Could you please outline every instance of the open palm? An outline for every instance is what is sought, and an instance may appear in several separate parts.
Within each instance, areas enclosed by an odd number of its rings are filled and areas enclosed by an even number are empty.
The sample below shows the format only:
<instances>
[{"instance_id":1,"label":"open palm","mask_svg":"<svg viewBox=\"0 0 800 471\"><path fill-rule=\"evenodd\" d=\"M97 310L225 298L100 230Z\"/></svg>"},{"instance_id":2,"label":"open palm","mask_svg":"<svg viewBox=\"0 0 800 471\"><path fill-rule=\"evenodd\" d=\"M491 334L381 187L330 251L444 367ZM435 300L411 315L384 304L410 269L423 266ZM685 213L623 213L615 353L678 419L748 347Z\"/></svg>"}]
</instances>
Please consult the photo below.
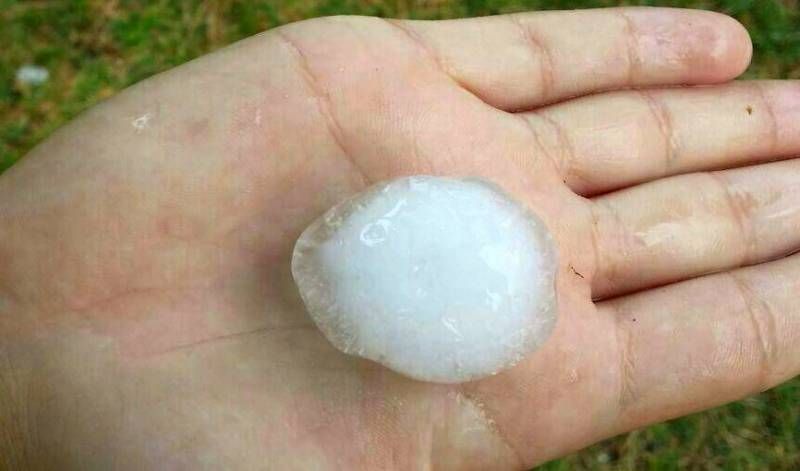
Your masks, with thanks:
<instances>
[{"instance_id":1,"label":"open palm","mask_svg":"<svg viewBox=\"0 0 800 471\"><path fill-rule=\"evenodd\" d=\"M800 85L787 82L757 82L681 88L672 85L705 85L730 81L748 65L751 49L746 33L736 22L717 14L661 9L620 9L526 14L444 22L407 22L347 17L313 20L269 31L139 84L98 106L55 135L0 178L0 393L0 425L12 439L5 455L8 462L83 469L311 469L524 468L624 431L739 398L786 380L800 370L800 257L785 257L800 248L800 160L764 163L800 153ZM305 314L289 272L291 249L301 230L327 208L373 182L408 174L470 175L492 179L539 214L554 233L561 253L558 326L544 348L515 367L489 379L461 385L433 385L405 379L375 364L339 354L324 339Z\"/></svg>"}]
</instances>

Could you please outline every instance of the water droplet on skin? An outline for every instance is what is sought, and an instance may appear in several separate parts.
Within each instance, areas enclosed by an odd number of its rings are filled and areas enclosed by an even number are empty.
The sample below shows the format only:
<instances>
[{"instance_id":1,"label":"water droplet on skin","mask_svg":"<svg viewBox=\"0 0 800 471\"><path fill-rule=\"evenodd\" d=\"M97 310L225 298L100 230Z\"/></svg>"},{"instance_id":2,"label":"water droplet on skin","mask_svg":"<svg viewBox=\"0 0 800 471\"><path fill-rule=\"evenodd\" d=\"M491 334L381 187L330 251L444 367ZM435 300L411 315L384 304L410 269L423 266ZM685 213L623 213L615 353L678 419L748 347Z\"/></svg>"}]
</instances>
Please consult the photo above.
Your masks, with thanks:
<instances>
[{"instance_id":1,"label":"water droplet on skin","mask_svg":"<svg viewBox=\"0 0 800 471\"><path fill-rule=\"evenodd\" d=\"M135 129L138 134L148 128L153 117L151 113L147 113L135 118L131 124Z\"/></svg>"}]
</instances>

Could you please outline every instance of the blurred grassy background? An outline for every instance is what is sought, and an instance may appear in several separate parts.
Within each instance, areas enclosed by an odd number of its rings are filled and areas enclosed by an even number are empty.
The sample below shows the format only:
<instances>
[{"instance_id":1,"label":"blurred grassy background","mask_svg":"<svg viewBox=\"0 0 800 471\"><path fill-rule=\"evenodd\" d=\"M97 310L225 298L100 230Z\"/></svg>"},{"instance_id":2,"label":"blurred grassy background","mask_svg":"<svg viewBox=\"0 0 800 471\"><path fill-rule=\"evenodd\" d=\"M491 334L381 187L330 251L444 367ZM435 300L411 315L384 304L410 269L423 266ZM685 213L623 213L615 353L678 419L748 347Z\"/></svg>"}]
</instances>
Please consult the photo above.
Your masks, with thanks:
<instances>
[{"instance_id":1,"label":"blurred grassy background","mask_svg":"<svg viewBox=\"0 0 800 471\"><path fill-rule=\"evenodd\" d=\"M484 15L516 11L610 6L626 4L677 6L710 9L732 14L747 26L753 38L756 52L748 77L800 78L800 13L796 0L696 0L672 1L540 0L215 0L178 0L132 1L121 0L31 1L0 0L0 173L51 132L83 110L125 86L264 29L310 17L335 14L355 14L434 19ZM773 469L800 470L800 379L781 387L728 406L619 437L545 466L551 470L594 469ZM19 67L28 63L47 67L51 79L39 86L23 85L14 78Z\"/></svg>"}]
</instances>

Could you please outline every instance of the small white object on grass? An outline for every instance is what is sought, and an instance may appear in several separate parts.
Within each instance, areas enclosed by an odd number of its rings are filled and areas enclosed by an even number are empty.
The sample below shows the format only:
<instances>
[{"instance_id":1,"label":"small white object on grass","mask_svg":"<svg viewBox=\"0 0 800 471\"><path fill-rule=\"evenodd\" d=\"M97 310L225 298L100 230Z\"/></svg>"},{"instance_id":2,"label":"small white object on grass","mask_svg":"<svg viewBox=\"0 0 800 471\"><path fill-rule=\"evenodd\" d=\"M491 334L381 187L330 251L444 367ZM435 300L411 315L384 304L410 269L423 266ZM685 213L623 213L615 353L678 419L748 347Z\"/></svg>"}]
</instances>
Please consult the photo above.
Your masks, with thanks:
<instances>
[{"instance_id":1,"label":"small white object on grass","mask_svg":"<svg viewBox=\"0 0 800 471\"><path fill-rule=\"evenodd\" d=\"M43 67L35 65L22 65L16 72L16 80L21 84L34 86L41 85L49 79L49 71Z\"/></svg>"},{"instance_id":2,"label":"small white object on grass","mask_svg":"<svg viewBox=\"0 0 800 471\"><path fill-rule=\"evenodd\" d=\"M545 342L556 322L555 278L558 265L555 244L543 222L493 184L481 180L416 176L380 183L330 209L304 231L296 243L292 261L292 273L310 315L327 339L342 352L373 360L397 372L419 380L446 383L457 383L481 378L509 368Z\"/></svg>"}]
</instances>

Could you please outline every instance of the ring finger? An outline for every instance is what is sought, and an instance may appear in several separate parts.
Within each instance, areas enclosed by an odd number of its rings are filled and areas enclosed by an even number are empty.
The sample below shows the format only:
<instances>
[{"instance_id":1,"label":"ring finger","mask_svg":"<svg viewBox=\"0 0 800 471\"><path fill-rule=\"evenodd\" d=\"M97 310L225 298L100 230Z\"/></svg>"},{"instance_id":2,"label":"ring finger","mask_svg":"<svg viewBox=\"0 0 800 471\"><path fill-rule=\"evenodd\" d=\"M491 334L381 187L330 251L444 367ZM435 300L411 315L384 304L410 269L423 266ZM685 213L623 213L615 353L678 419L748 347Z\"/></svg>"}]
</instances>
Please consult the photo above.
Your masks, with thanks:
<instances>
[{"instance_id":1,"label":"ring finger","mask_svg":"<svg viewBox=\"0 0 800 471\"><path fill-rule=\"evenodd\" d=\"M800 249L800 159L725 171L693 174L664 179L594 199L592 203L597 254L597 270L592 279L594 298L605 298L705 274L758 263L786 255Z\"/></svg>"}]
</instances>

